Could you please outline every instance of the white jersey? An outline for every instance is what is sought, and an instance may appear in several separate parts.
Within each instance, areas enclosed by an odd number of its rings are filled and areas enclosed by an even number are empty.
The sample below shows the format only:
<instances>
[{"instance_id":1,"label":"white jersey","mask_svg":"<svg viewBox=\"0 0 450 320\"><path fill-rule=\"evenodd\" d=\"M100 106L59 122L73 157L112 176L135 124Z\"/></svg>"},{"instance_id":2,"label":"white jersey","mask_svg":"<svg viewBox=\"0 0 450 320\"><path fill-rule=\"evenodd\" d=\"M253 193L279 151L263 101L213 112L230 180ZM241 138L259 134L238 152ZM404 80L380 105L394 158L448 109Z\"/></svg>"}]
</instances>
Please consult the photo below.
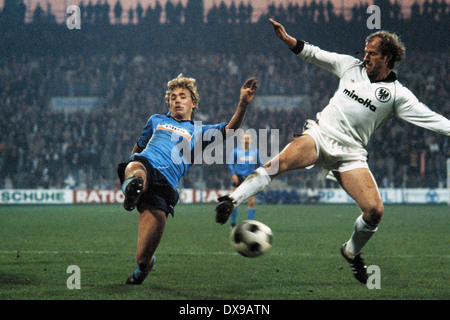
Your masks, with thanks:
<instances>
[{"instance_id":1,"label":"white jersey","mask_svg":"<svg viewBox=\"0 0 450 320\"><path fill-rule=\"evenodd\" d=\"M338 89L325 108L316 115L322 133L350 147L366 147L373 133L388 120L395 116L421 127L446 135L450 137L450 120L434 112L418 100L412 92L401 84L396 78L395 73L391 73L387 80L379 82L371 82L362 61L348 55L343 55L322 50L316 46L305 43L303 49L299 54L303 59L336 74L340 79Z\"/></svg>"}]
</instances>

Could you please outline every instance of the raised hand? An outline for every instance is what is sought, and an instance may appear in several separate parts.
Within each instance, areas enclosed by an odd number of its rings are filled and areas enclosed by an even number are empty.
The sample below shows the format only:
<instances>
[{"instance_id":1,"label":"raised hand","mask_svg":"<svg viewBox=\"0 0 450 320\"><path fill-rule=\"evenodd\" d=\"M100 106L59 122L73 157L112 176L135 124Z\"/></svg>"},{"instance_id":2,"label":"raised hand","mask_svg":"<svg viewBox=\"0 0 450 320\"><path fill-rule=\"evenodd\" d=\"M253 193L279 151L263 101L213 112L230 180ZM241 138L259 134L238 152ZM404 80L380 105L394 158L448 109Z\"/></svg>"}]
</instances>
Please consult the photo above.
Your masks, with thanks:
<instances>
[{"instance_id":1,"label":"raised hand","mask_svg":"<svg viewBox=\"0 0 450 320\"><path fill-rule=\"evenodd\" d=\"M278 38L279 38L288 45L289 48L292 48L296 46L297 40L293 37L288 34L287 33L284 28L281 24L277 22L272 19L268 19L270 23L271 23Z\"/></svg>"},{"instance_id":2,"label":"raised hand","mask_svg":"<svg viewBox=\"0 0 450 320\"><path fill-rule=\"evenodd\" d=\"M242 104L246 106L250 104L252 101L255 95L257 87L257 80L254 78L249 78L244 84L241 89L240 98L240 104Z\"/></svg>"}]
</instances>

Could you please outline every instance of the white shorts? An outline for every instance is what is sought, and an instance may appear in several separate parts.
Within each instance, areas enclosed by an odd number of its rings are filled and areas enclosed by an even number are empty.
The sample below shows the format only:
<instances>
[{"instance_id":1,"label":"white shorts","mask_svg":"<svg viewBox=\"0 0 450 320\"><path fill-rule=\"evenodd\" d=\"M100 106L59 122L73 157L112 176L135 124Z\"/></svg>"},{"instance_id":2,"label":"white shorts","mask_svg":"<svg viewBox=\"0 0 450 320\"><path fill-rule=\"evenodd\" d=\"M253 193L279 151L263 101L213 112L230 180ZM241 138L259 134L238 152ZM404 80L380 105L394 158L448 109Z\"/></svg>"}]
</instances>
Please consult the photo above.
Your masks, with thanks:
<instances>
[{"instance_id":1,"label":"white shorts","mask_svg":"<svg viewBox=\"0 0 450 320\"><path fill-rule=\"evenodd\" d=\"M367 159L367 152L363 147L346 146L343 144L326 135L321 131L320 126L316 121L311 120L307 120L304 127L305 128L302 134L308 134L314 139L318 156L316 163L312 166L307 168L309 169L316 166L321 166L327 178L334 180L336 179L330 172L343 172L353 170L359 168L368 168Z\"/></svg>"}]
</instances>

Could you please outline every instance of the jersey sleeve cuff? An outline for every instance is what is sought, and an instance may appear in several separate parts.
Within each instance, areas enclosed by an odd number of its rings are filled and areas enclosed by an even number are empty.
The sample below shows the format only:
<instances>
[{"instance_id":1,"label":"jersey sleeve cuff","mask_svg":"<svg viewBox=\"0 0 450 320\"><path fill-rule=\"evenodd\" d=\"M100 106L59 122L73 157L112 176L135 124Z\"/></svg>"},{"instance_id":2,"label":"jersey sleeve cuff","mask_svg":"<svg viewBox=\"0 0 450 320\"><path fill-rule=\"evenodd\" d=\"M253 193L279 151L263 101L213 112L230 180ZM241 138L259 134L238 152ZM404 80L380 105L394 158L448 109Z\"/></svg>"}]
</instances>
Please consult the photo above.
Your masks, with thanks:
<instances>
[{"instance_id":1,"label":"jersey sleeve cuff","mask_svg":"<svg viewBox=\"0 0 450 320\"><path fill-rule=\"evenodd\" d=\"M296 45L292 48L290 49L293 53L297 55L303 50L305 42L301 40L299 40L297 39Z\"/></svg>"}]
</instances>

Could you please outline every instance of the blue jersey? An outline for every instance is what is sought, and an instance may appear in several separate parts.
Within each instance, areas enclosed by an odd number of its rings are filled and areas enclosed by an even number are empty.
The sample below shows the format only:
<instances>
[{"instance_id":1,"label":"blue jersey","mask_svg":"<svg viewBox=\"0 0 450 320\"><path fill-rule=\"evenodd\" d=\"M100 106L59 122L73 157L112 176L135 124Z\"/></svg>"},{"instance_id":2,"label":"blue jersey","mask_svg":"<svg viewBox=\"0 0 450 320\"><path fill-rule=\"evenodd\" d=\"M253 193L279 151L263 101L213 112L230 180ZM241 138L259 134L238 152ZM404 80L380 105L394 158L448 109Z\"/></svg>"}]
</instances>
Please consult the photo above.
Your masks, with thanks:
<instances>
[{"instance_id":1,"label":"blue jersey","mask_svg":"<svg viewBox=\"0 0 450 320\"><path fill-rule=\"evenodd\" d=\"M256 148L250 148L247 152L241 147L239 147L234 149L233 153L230 156L228 160L228 166L232 175L234 174L238 175L247 176L252 172L262 165L259 154L259 150Z\"/></svg>"},{"instance_id":2,"label":"blue jersey","mask_svg":"<svg viewBox=\"0 0 450 320\"><path fill-rule=\"evenodd\" d=\"M145 149L140 153L136 153L131 156L129 160L134 160L135 155L146 158L152 166L163 174L171 185L176 189L181 178L188 172L194 161L194 146L200 144L200 150L203 150L209 143L213 142L215 135L219 133L224 135L227 123L223 123L212 125L203 125L199 122L189 120L177 121L168 114L166 115L155 114L149 118L137 143L139 147Z\"/></svg>"}]
</instances>

